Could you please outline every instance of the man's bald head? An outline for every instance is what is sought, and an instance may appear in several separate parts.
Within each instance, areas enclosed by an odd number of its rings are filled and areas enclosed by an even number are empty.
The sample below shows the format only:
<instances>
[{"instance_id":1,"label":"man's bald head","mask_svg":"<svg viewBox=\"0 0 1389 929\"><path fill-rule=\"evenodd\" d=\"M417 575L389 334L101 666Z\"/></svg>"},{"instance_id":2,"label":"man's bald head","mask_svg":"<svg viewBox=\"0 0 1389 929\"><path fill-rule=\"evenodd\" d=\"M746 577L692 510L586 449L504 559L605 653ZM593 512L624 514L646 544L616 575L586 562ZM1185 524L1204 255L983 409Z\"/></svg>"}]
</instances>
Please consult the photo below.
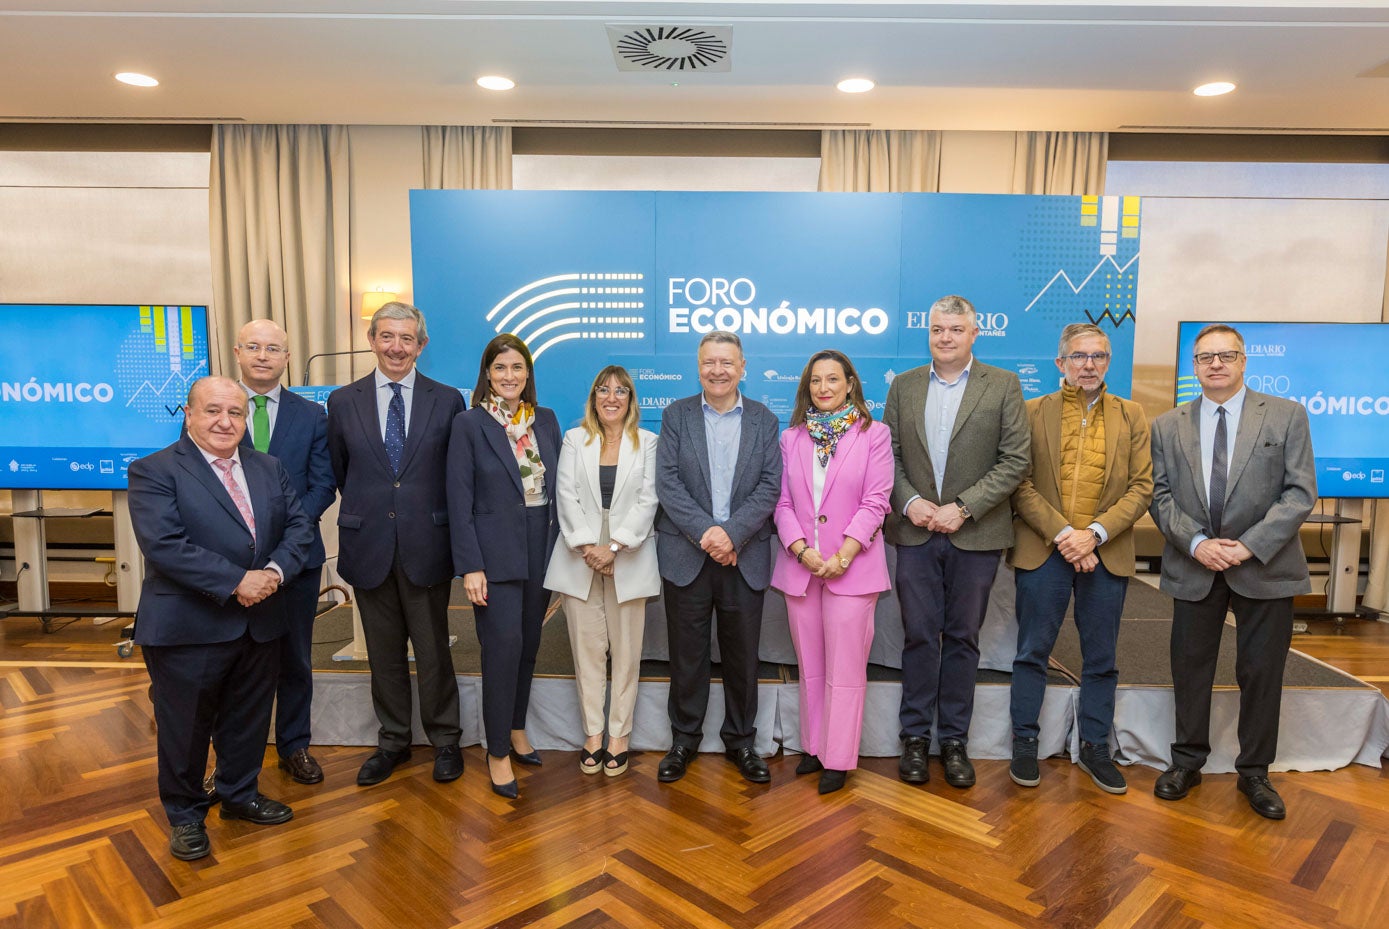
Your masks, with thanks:
<instances>
[{"instance_id":1,"label":"man's bald head","mask_svg":"<svg viewBox=\"0 0 1389 929\"><path fill-rule=\"evenodd\" d=\"M254 319L244 325L239 330L234 352L243 382L257 393L267 393L280 383L289 359L287 335L284 329L271 319Z\"/></svg>"}]
</instances>

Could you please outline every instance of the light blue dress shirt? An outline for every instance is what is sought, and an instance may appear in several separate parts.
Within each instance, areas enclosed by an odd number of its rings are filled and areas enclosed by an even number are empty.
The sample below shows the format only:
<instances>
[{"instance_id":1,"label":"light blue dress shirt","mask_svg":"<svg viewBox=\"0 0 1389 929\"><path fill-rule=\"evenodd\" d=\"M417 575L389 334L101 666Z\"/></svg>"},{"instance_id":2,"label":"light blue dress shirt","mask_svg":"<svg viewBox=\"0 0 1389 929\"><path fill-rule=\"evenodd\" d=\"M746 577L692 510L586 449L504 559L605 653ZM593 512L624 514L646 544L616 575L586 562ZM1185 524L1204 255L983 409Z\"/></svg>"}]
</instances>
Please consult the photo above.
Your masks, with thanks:
<instances>
[{"instance_id":1,"label":"light blue dress shirt","mask_svg":"<svg viewBox=\"0 0 1389 929\"><path fill-rule=\"evenodd\" d=\"M1248 390L1242 386L1235 395L1223 403L1217 403L1203 396L1199 405L1199 424L1200 446L1204 485L1208 502L1210 493L1211 463L1213 458L1215 434L1218 420L1216 409L1223 406L1226 411L1226 458L1227 468L1232 461L1242 409ZM1194 556L1197 545L1209 538L1205 532L1196 532L1188 552Z\"/></svg>"},{"instance_id":2,"label":"light blue dress shirt","mask_svg":"<svg viewBox=\"0 0 1389 929\"><path fill-rule=\"evenodd\" d=\"M389 406L393 393L389 388L390 380L378 368L375 372L376 400L379 427L383 442L385 441L387 418ZM398 382L402 388L402 397L404 408L404 421L405 435L409 435L412 408L413 389L416 377L417 369L413 368Z\"/></svg>"},{"instance_id":3,"label":"light blue dress shirt","mask_svg":"<svg viewBox=\"0 0 1389 929\"><path fill-rule=\"evenodd\" d=\"M720 413L701 397L710 469L712 514L716 522L723 523L729 519L731 510L731 492L740 443L743 408L743 397L739 391L735 406L726 413Z\"/></svg>"}]
</instances>

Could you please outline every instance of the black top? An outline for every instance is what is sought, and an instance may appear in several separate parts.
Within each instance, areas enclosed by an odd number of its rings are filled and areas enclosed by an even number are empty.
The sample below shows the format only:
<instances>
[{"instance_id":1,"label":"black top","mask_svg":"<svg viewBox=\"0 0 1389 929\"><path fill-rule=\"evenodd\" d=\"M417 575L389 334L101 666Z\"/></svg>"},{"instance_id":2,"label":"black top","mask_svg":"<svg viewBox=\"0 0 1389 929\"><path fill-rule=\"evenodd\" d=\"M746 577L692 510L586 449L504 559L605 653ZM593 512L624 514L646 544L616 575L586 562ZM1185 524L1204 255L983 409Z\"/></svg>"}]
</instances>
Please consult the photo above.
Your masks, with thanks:
<instances>
[{"instance_id":1,"label":"black top","mask_svg":"<svg viewBox=\"0 0 1389 929\"><path fill-rule=\"evenodd\" d=\"M600 471L599 478L602 508L606 510L610 508L612 495L614 490L617 465L600 465Z\"/></svg>"}]
</instances>

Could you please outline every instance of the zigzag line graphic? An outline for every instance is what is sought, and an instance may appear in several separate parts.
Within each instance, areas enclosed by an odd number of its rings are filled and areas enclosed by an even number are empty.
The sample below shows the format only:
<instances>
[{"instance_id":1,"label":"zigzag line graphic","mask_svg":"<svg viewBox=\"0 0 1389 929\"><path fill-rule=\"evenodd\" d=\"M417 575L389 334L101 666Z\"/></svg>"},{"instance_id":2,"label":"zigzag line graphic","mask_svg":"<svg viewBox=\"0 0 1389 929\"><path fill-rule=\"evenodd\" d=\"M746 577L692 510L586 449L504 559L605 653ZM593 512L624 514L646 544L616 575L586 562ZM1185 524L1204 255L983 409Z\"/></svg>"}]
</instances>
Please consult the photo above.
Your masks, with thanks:
<instances>
[{"instance_id":1,"label":"zigzag line graphic","mask_svg":"<svg viewBox=\"0 0 1389 929\"><path fill-rule=\"evenodd\" d=\"M1096 316L1091 314L1089 310L1084 310L1085 315L1090 322L1097 325L1103 320L1108 319L1117 330L1125 320L1134 320L1135 317L1132 311L1127 310L1121 315L1117 317L1112 314L1110 310L1105 310Z\"/></svg>"},{"instance_id":2,"label":"zigzag line graphic","mask_svg":"<svg viewBox=\"0 0 1389 929\"><path fill-rule=\"evenodd\" d=\"M162 385L157 388L149 381L145 380L135 391L125 405L129 407L147 388L157 396L162 396L171 383L177 379L181 382L181 386L185 387L198 376L198 372L206 366L207 362L203 360L198 363L188 377L184 377L177 372L172 372Z\"/></svg>"},{"instance_id":3,"label":"zigzag line graphic","mask_svg":"<svg viewBox=\"0 0 1389 929\"><path fill-rule=\"evenodd\" d=\"M1107 263L1111 264L1118 272L1123 273L1140 257L1137 252L1121 267L1112 256L1104 256L1082 281L1079 285L1075 285L1063 269L1058 271L1023 310L1027 313L1048 291L1058 279L1064 280L1074 294L1078 294L1088 283L1095 274Z\"/></svg>"}]
</instances>

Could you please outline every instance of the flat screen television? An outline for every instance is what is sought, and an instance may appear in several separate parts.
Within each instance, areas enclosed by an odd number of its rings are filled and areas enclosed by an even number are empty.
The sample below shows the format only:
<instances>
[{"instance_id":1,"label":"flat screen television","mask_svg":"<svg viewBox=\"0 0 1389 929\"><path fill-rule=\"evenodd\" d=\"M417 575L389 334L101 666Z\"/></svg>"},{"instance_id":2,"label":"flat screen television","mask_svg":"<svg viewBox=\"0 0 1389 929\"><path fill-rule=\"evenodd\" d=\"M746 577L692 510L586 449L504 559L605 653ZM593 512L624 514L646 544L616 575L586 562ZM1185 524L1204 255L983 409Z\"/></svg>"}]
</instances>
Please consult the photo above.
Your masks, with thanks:
<instances>
[{"instance_id":1,"label":"flat screen television","mask_svg":"<svg viewBox=\"0 0 1389 929\"><path fill-rule=\"evenodd\" d=\"M186 305L114 305L0 304L0 411L0 489L125 489L129 462L169 444L178 437L183 421L183 404L190 383L208 373L207 307Z\"/></svg>"},{"instance_id":2,"label":"flat screen television","mask_svg":"<svg viewBox=\"0 0 1389 929\"><path fill-rule=\"evenodd\" d=\"M1389 379L1382 374L1389 354L1389 323L1282 322L1232 322L1246 342L1245 383L1250 388L1303 403L1308 410L1320 497L1332 498L1389 498ZM1193 357L1196 336L1209 322L1179 322L1175 394L1178 405L1200 395Z\"/></svg>"}]
</instances>

